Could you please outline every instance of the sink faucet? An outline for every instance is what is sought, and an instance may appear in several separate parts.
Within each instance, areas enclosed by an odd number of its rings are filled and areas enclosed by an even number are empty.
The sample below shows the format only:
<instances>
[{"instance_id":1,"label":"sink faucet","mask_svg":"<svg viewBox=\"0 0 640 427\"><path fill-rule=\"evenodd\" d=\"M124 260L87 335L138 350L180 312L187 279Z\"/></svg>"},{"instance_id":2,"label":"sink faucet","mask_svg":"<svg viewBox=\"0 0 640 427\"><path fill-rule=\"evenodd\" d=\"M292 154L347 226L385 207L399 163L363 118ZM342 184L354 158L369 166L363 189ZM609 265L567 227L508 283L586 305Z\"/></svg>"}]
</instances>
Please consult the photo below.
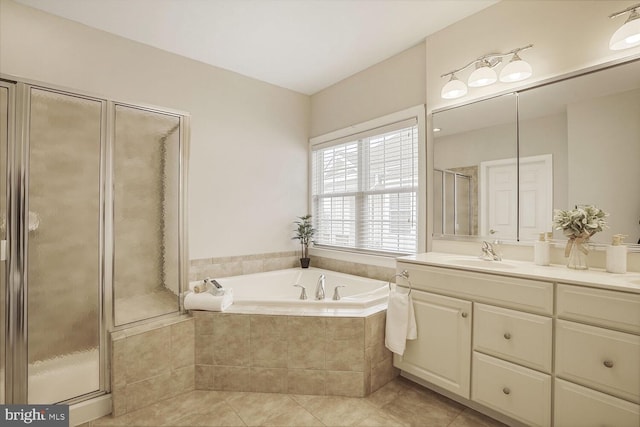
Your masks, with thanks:
<instances>
[{"instance_id":1,"label":"sink faucet","mask_svg":"<svg viewBox=\"0 0 640 427\"><path fill-rule=\"evenodd\" d=\"M501 261L502 257L499 251L496 246L500 243L496 240L493 244L483 240L482 247L482 258L484 259L496 261Z\"/></svg>"},{"instance_id":2,"label":"sink faucet","mask_svg":"<svg viewBox=\"0 0 640 427\"><path fill-rule=\"evenodd\" d=\"M317 300L321 300L325 299L325 275L321 274L318 279L317 285L315 293L315 299Z\"/></svg>"}]
</instances>

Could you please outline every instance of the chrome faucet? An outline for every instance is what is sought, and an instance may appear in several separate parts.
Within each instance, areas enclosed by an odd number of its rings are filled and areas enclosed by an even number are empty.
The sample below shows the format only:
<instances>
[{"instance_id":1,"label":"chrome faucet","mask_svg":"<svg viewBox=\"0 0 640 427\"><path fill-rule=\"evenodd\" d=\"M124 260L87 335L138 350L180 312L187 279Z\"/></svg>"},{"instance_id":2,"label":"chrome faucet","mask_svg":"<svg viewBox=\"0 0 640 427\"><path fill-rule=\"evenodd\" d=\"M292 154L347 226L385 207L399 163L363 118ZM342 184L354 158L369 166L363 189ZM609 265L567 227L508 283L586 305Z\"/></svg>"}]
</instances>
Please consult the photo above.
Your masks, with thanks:
<instances>
[{"instance_id":1,"label":"chrome faucet","mask_svg":"<svg viewBox=\"0 0 640 427\"><path fill-rule=\"evenodd\" d=\"M321 300L325 299L325 275L321 274L318 279L317 285L315 293L315 299L317 300Z\"/></svg>"},{"instance_id":2,"label":"chrome faucet","mask_svg":"<svg viewBox=\"0 0 640 427\"><path fill-rule=\"evenodd\" d=\"M334 288L334 293L332 299L335 301L337 301L341 299L341 296L339 292L339 288L345 287L345 285L339 285Z\"/></svg>"},{"instance_id":3,"label":"chrome faucet","mask_svg":"<svg viewBox=\"0 0 640 427\"><path fill-rule=\"evenodd\" d=\"M482 258L488 260L499 261L503 260L500 252L496 246L500 243L496 240L493 244L483 240L481 251L482 249Z\"/></svg>"}]
</instances>

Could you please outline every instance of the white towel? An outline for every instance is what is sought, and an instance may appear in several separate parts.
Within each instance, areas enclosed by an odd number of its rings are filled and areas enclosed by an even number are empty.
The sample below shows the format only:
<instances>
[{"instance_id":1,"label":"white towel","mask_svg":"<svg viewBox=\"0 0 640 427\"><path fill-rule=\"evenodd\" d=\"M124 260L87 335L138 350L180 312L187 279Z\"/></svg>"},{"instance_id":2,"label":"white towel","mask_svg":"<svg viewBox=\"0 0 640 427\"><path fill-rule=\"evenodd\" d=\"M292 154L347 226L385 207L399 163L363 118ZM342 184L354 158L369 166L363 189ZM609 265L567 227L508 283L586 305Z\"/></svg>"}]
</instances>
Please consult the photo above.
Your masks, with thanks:
<instances>
[{"instance_id":1,"label":"white towel","mask_svg":"<svg viewBox=\"0 0 640 427\"><path fill-rule=\"evenodd\" d=\"M398 291L395 286L389 293L386 319L385 338L385 346L393 352L399 355L403 355L406 345L406 340L413 340L417 338L417 329L412 299L409 293Z\"/></svg>"},{"instance_id":2,"label":"white towel","mask_svg":"<svg viewBox=\"0 0 640 427\"><path fill-rule=\"evenodd\" d=\"M226 289L223 295L219 296L215 296L208 292L197 293L189 292L184 296L184 309L190 310L225 311L233 302L233 293L232 289Z\"/></svg>"}]
</instances>

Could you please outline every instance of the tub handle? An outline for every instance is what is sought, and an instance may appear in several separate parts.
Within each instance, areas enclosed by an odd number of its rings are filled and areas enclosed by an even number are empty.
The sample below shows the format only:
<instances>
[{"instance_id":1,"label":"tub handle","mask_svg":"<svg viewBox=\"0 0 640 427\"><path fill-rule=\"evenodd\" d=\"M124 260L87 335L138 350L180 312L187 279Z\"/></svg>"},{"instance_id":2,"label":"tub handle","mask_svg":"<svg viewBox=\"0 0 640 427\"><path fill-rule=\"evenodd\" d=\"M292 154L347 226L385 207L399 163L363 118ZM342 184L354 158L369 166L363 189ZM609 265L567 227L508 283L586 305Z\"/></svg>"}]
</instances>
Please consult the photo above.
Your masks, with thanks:
<instances>
[{"instance_id":1,"label":"tub handle","mask_svg":"<svg viewBox=\"0 0 640 427\"><path fill-rule=\"evenodd\" d=\"M306 288L304 286L297 284L296 284L292 286L299 287L301 288L301 293L299 299L302 300L307 300Z\"/></svg>"},{"instance_id":2,"label":"tub handle","mask_svg":"<svg viewBox=\"0 0 640 427\"><path fill-rule=\"evenodd\" d=\"M341 299L341 297L339 293L339 288L342 288L346 286L344 285L339 285L335 287L334 290L333 298L332 299L336 301Z\"/></svg>"}]
</instances>

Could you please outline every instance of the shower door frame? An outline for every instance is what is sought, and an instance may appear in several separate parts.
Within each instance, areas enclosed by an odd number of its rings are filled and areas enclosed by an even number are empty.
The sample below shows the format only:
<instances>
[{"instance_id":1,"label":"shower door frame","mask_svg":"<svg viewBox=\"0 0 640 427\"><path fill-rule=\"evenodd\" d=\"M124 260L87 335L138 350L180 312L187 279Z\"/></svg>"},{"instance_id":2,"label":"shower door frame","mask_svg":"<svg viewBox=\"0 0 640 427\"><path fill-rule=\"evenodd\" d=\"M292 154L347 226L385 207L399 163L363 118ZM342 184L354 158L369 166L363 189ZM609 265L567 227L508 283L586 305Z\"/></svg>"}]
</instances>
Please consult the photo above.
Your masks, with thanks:
<instances>
[{"instance_id":1,"label":"shower door frame","mask_svg":"<svg viewBox=\"0 0 640 427\"><path fill-rule=\"evenodd\" d=\"M107 167L107 101L103 98L88 95L75 91L59 88L51 85L15 79L15 120L9 124L9 130L15 122L14 136L8 140L7 167L7 226L8 264L6 281L7 285L7 309L6 336L11 337L7 343L6 371L12 375L5 375L5 400L7 404L26 404L28 399L28 271L29 227L28 223L29 201L29 151L30 90L35 89L80 98L100 103L100 159L98 253L99 289L98 293L99 353L99 389L64 401L64 403L71 404L102 395L110 391L108 353L107 341L110 315L107 311L111 304L107 303L110 294L106 288L105 272L110 268L106 265L109 261L105 255L105 237L108 233L106 217L106 190L107 184L105 171Z\"/></svg>"},{"instance_id":2,"label":"shower door frame","mask_svg":"<svg viewBox=\"0 0 640 427\"><path fill-rule=\"evenodd\" d=\"M99 390L60 402L69 405L107 394L111 392L109 333L144 323L151 319L138 321L116 327L114 323L113 281L114 267L114 211L113 207L114 195L113 181L114 175L113 155L114 145L114 113L116 104L179 117L179 158L178 233L178 287L180 295L188 282L188 229L187 220L188 198L188 179L190 147L190 113L174 109L118 100L100 95L0 73L0 85L8 87L9 93L7 155L7 188L0 191L6 191L6 232L7 244L5 340L6 355L5 364L5 404L26 404L28 400L28 315L27 296L28 214L29 106L29 90L34 88L100 102L101 106L100 133L100 166L99 271L100 289L99 293L100 357ZM180 298L176 312L155 317L153 320L176 316L185 312Z\"/></svg>"}]
</instances>

